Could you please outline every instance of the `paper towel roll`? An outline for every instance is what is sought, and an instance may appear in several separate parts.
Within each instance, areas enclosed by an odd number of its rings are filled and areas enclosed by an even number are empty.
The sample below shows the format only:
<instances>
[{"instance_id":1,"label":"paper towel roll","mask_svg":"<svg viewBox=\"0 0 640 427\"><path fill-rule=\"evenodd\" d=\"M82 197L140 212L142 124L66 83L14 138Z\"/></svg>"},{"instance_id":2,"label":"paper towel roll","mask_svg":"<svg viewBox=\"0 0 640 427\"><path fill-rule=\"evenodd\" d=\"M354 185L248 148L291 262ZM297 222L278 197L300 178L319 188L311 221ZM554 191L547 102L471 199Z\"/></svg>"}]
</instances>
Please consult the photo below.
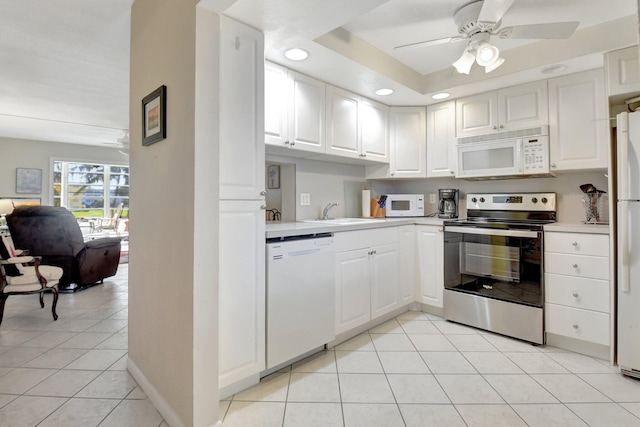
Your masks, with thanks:
<instances>
[{"instance_id":1,"label":"paper towel roll","mask_svg":"<svg viewBox=\"0 0 640 427\"><path fill-rule=\"evenodd\" d=\"M366 188L362 190L362 217L369 217L371 216L370 207L370 201L371 197L370 190Z\"/></svg>"}]
</instances>

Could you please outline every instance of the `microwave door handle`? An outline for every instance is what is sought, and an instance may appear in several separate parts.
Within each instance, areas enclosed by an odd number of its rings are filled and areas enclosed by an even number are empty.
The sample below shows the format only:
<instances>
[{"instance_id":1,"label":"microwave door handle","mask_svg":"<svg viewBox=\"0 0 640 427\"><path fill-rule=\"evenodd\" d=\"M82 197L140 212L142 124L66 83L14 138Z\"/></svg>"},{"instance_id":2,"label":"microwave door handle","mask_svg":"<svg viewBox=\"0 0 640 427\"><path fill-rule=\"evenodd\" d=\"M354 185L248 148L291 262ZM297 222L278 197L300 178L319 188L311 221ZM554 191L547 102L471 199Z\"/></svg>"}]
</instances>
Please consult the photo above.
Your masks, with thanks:
<instances>
[{"instance_id":1,"label":"microwave door handle","mask_svg":"<svg viewBox=\"0 0 640 427\"><path fill-rule=\"evenodd\" d=\"M523 140L522 138L518 138L516 143L517 157L518 172L521 173L523 172L523 166L524 162L523 155Z\"/></svg>"}]
</instances>

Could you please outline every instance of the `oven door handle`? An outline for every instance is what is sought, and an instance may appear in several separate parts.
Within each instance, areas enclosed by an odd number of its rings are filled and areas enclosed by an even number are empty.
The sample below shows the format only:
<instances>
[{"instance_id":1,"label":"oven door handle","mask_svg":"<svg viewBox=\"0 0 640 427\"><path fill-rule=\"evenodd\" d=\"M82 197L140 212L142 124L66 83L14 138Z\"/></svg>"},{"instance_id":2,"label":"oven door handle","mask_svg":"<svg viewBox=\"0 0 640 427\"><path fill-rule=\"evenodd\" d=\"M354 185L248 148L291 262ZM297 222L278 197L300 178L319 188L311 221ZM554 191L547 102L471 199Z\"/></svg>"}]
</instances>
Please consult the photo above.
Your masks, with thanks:
<instances>
[{"instance_id":1,"label":"oven door handle","mask_svg":"<svg viewBox=\"0 0 640 427\"><path fill-rule=\"evenodd\" d=\"M478 228L455 226L445 226L445 232L453 232L467 234L485 235L492 236L520 237L529 238L537 238L539 233L535 231L517 230L491 229L492 228Z\"/></svg>"}]
</instances>

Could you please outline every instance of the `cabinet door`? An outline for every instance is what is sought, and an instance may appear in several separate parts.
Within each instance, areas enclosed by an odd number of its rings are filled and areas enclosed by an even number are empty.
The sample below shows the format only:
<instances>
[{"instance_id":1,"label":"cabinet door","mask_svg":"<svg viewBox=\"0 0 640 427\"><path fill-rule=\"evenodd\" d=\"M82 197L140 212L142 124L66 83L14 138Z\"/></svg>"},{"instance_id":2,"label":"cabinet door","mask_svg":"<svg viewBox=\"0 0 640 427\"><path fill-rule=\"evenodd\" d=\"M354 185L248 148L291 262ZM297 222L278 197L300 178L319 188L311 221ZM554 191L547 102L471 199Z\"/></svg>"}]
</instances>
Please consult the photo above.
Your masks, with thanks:
<instances>
[{"instance_id":1,"label":"cabinet door","mask_svg":"<svg viewBox=\"0 0 640 427\"><path fill-rule=\"evenodd\" d=\"M288 121L289 128L288 135L291 148L307 151L325 153L325 84L309 77L289 70L289 106Z\"/></svg>"},{"instance_id":2,"label":"cabinet door","mask_svg":"<svg viewBox=\"0 0 640 427\"><path fill-rule=\"evenodd\" d=\"M560 77L549 80L550 165L552 171L565 171L591 169L602 169L608 167L609 125L607 101L605 95L603 69L598 69Z\"/></svg>"},{"instance_id":3,"label":"cabinet door","mask_svg":"<svg viewBox=\"0 0 640 427\"><path fill-rule=\"evenodd\" d=\"M283 146L288 143L287 96L283 95L288 93L288 71L285 67L265 61L265 143L270 145Z\"/></svg>"},{"instance_id":4,"label":"cabinet door","mask_svg":"<svg viewBox=\"0 0 640 427\"><path fill-rule=\"evenodd\" d=\"M498 130L503 131L527 129L548 124L548 96L547 81L545 80L506 88L498 91L498 105L499 119Z\"/></svg>"},{"instance_id":5,"label":"cabinet door","mask_svg":"<svg viewBox=\"0 0 640 427\"><path fill-rule=\"evenodd\" d=\"M640 65L638 61L638 46L633 46L628 48L614 51L607 54L608 75L608 80L609 84L608 91L609 96L629 94L634 94L640 91Z\"/></svg>"},{"instance_id":6,"label":"cabinet door","mask_svg":"<svg viewBox=\"0 0 640 427\"><path fill-rule=\"evenodd\" d=\"M219 248L219 368L220 388L256 374L265 369L265 217L261 201L220 201Z\"/></svg>"},{"instance_id":7,"label":"cabinet door","mask_svg":"<svg viewBox=\"0 0 640 427\"><path fill-rule=\"evenodd\" d=\"M398 244L390 244L388 245L378 246L371 248L371 318L374 319L399 307L398 270Z\"/></svg>"},{"instance_id":8,"label":"cabinet door","mask_svg":"<svg viewBox=\"0 0 640 427\"><path fill-rule=\"evenodd\" d=\"M378 161L384 163L388 163L389 159L389 129L388 122L389 108L385 105L369 100L362 98L360 105L360 121L359 121L361 140L361 155L368 160L373 161Z\"/></svg>"},{"instance_id":9,"label":"cabinet door","mask_svg":"<svg viewBox=\"0 0 640 427\"><path fill-rule=\"evenodd\" d=\"M371 318L369 249L362 249L354 251L342 252L336 254L336 322L336 335L368 322Z\"/></svg>"},{"instance_id":10,"label":"cabinet door","mask_svg":"<svg viewBox=\"0 0 640 427\"><path fill-rule=\"evenodd\" d=\"M492 133L498 131L498 101L496 92L489 92L467 97L456 100L456 135L458 138L462 137Z\"/></svg>"},{"instance_id":11,"label":"cabinet door","mask_svg":"<svg viewBox=\"0 0 640 427\"><path fill-rule=\"evenodd\" d=\"M359 113L360 97L354 94L338 88L328 85L326 91L326 134L327 154L331 154L346 157L356 158L360 157L359 136Z\"/></svg>"},{"instance_id":12,"label":"cabinet door","mask_svg":"<svg viewBox=\"0 0 640 427\"><path fill-rule=\"evenodd\" d=\"M427 107L427 148L426 146L427 177L450 177L455 175L457 164L456 140L455 101L450 101L441 104L431 105Z\"/></svg>"},{"instance_id":13,"label":"cabinet door","mask_svg":"<svg viewBox=\"0 0 640 427\"><path fill-rule=\"evenodd\" d=\"M390 110L390 137L391 159L390 157L391 170L390 175L395 178L426 177L426 113L425 108L419 107L392 107Z\"/></svg>"},{"instance_id":14,"label":"cabinet door","mask_svg":"<svg viewBox=\"0 0 640 427\"><path fill-rule=\"evenodd\" d=\"M442 226L416 226L417 232L418 257L417 262L421 293L420 296L420 302L439 308L443 308L444 272L443 263L444 239Z\"/></svg>"},{"instance_id":15,"label":"cabinet door","mask_svg":"<svg viewBox=\"0 0 640 427\"><path fill-rule=\"evenodd\" d=\"M220 134L220 199L252 199L259 198L265 189L264 104L264 43L262 33L229 19L221 19L220 59Z\"/></svg>"},{"instance_id":16,"label":"cabinet door","mask_svg":"<svg viewBox=\"0 0 640 427\"><path fill-rule=\"evenodd\" d=\"M405 305L415 301L417 277L416 254L416 230L414 225L398 226L398 275L399 301L400 305Z\"/></svg>"}]
</instances>

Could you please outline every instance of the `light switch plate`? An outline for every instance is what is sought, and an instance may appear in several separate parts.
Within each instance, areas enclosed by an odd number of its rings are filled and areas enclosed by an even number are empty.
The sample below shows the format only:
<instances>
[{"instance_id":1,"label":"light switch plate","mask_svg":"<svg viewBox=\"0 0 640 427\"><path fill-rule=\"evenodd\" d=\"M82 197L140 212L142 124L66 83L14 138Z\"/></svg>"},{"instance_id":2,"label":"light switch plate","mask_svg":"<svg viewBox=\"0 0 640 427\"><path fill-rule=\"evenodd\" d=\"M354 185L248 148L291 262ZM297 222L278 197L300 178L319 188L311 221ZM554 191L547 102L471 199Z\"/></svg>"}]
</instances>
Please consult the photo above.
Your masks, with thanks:
<instances>
[{"instance_id":1,"label":"light switch plate","mask_svg":"<svg viewBox=\"0 0 640 427\"><path fill-rule=\"evenodd\" d=\"M303 206L309 206L310 204L310 193L301 193L300 196L300 205Z\"/></svg>"},{"instance_id":2,"label":"light switch plate","mask_svg":"<svg viewBox=\"0 0 640 427\"><path fill-rule=\"evenodd\" d=\"M429 196L429 203L431 204L435 204L436 202L436 194L434 193L430 193Z\"/></svg>"}]
</instances>

